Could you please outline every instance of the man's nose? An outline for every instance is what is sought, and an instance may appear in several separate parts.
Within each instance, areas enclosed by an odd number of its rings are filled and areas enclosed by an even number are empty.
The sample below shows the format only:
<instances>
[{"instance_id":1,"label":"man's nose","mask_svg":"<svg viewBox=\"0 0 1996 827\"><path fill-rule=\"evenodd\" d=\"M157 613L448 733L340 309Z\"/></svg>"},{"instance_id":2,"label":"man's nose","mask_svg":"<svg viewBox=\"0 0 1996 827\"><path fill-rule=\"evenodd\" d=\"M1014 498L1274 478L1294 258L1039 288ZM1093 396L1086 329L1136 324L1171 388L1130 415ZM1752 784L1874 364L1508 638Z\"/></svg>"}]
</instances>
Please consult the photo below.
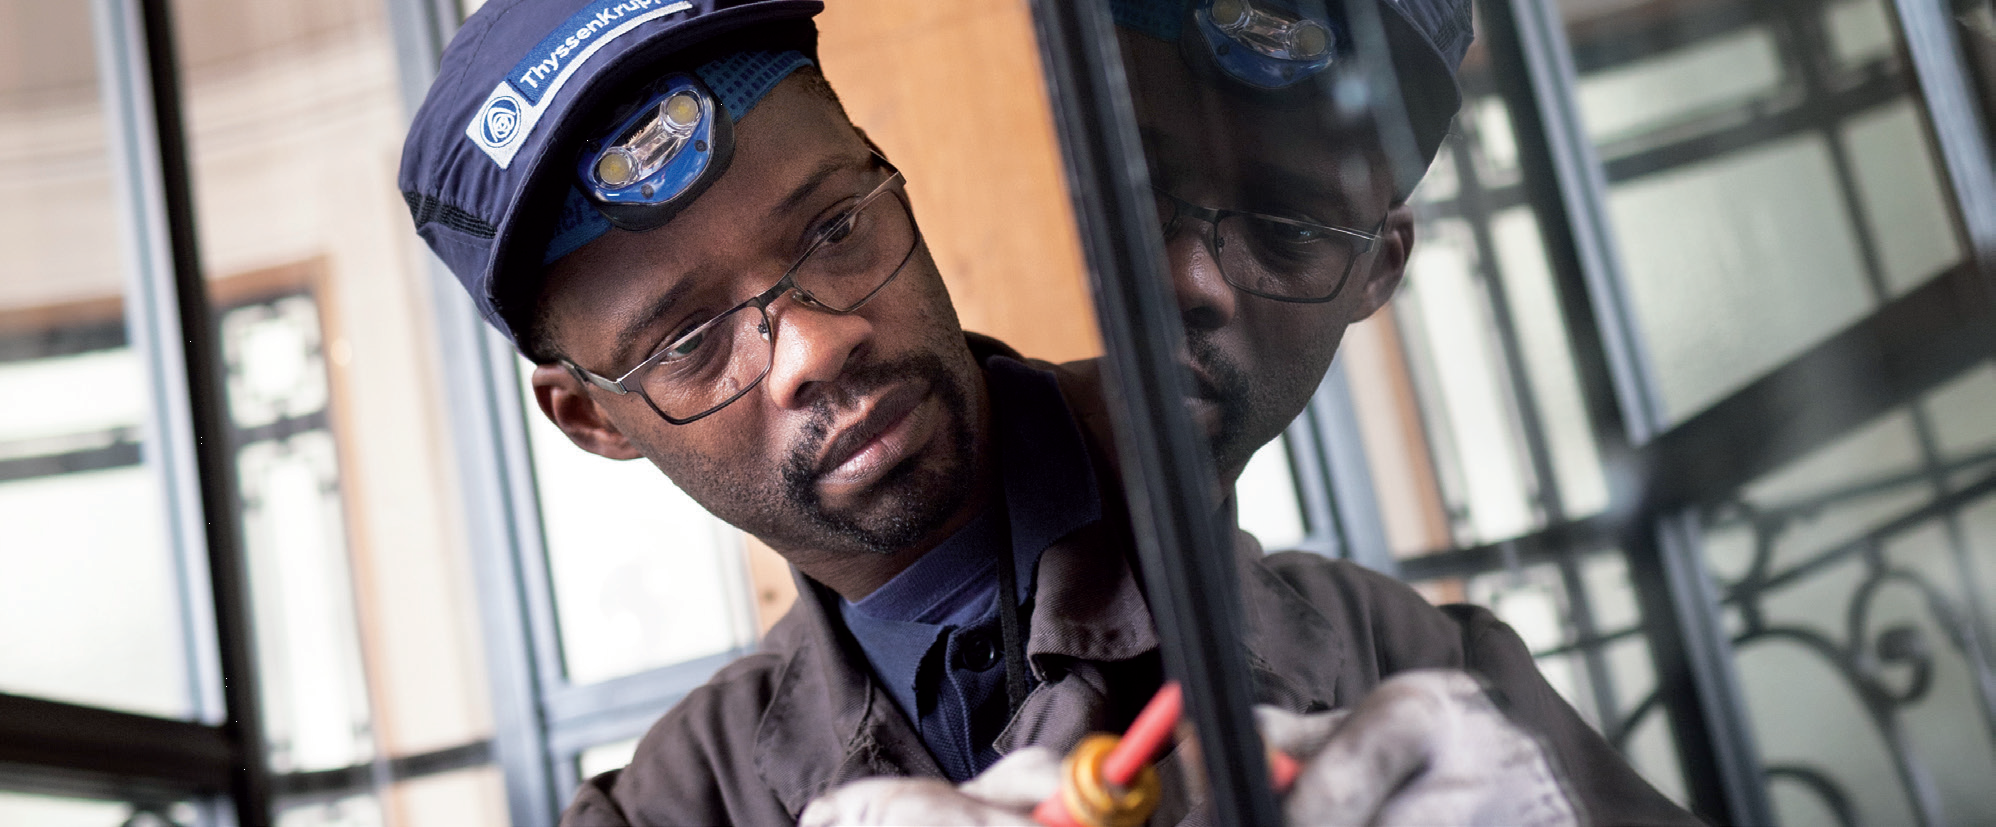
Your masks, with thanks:
<instances>
[{"instance_id":1,"label":"man's nose","mask_svg":"<svg viewBox=\"0 0 1996 827\"><path fill-rule=\"evenodd\" d=\"M834 384L849 362L862 355L872 342L873 323L860 313L835 313L803 300L794 293L774 301L768 308L773 339L772 362L763 386L772 401L782 408L798 408L812 404Z\"/></svg>"},{"instance_id":2,"label":"man's nose","mask_svg":"<svg viewBox=\"0 0 1996 827\"><path fill-rule=\"evenodd\" d=\"M1189 330L1211 330L1223 327L1233 319L1236 309L1237 294L1223 276L1212 245L1213 227L1204 221L1181 219L1166 237L1167 260L1183 324Z\"/></svg>"}]
</instances>

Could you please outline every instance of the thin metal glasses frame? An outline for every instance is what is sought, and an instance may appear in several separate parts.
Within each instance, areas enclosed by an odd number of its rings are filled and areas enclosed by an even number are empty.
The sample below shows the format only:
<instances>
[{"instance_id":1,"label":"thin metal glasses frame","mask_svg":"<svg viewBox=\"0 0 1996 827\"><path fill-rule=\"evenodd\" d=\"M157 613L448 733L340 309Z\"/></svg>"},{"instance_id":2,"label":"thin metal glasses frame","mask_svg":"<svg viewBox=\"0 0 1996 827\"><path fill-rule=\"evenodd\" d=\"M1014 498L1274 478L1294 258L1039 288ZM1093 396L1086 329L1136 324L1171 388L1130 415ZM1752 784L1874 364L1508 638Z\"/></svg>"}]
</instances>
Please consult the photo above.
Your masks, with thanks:
<instances>
[{"instance_id":1,"label":"thin metal glasses frame","mask_svg":"<svg viewBox=\"0 0 1996 827\"><path fill-rule=\"evenodd\" d=\"M1162 223L1163 234L1167 240L1175 234L1181 218L1188 216L1207 223L1206 245L1226 282L1245 293L1272 300L1293 303L1326 303L1334 300L1340 295L1359 259L1369 252L1382 234L1386 219L1382 218L1372 233L1331 225L1325 225L1255 212L1208 207L1191 202L1153 184L1150 188L1174 207L1171 216ZM1274 294L1240 283L1220 262L1219 252L1225 245L1219 234L1220 222L1235 216L1241 216L1350 238L1359 243L1353 250L1336 284L1327 295L1320 297L1297 297Z\"/></svg>"},{"instance_id":2,"label":"thin metal glasses frame","mask_svg":"<svg viewBox=\"0 0 1996 827\"><path fill-rule=\"evenodd\" d=\"M913 237L910 246L886 277L863 297L846 307L836 307L823 301L795 282L796 271L830 238L830 233L821 233L772 286L663 344L637 365L614 379L594 373L566 359L560 362L581 380L606 391L620 395L636 393L662 418L674 425L689 424L724 408L759 385L773 364L773 354L755 378L726 399L691 417L676 417L667 413L640 388L631 386L632 379L651 368L680 345L703 335L722 321L745 309L754 308L762 317L765 342L774 350L774 334L766 308L787 293L794 295L800 304L835 314L853 313L865 305L898 276L921 242L920 229L914 223L911 209L903 199L903 208L908 210ZM889 176L835 221L848 222L877 200L895 194L899 185L905 184L905 176L883 157L876 154L874 158L890 172Z\"/></svg>"}]
</instances>

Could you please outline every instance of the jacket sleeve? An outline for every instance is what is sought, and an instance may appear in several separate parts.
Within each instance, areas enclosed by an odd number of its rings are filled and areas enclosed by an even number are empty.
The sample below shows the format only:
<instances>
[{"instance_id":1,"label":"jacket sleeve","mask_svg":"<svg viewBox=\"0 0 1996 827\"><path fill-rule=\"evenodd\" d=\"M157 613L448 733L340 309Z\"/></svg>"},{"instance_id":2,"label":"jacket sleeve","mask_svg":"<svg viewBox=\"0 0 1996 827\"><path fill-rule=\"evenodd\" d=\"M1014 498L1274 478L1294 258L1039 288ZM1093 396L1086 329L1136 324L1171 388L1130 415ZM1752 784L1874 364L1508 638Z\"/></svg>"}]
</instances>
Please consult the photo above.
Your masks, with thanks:
<instances>
[{"instance_id":1,"label":"jacket sleeve","mask_svg":"<svg viewBox=\"0 0 1996 827\"><path fill-rule=\"evenodd\" d=\"M1544 678L1519 635L1484 607L1456 604L1439 608L1461 628L1467 670L1485 680L1500 707L1517 723L1538 735L1551 749L1589 823L1606 827L1617 825L1697 825L1702 823L1664 797L1634 771L1624 758L1571 707Z\"/></svg>"},{"instance_id":2,"label":"jacket sleeve","mask_svg":"<svg viewBox=\"0 0 1996 827\"><path fill-rule=\"evenodd\" d=\"M1405 583L1354 564L1287 552L1271 557L1285 578L1333 621L1352 627L1361 638L1354 653L1369 662L1369 677L1359 682L1366 687L1397 672L1426 668L1459 668L1479 677L1511 720L1541 739L1552 753L1588 823L1602 827L1629 825L1698 825L1702 822L1657 791L1546 682L1524 641L1509 626L1484 607L1458 604L1436 608Z\"/></svg>"},{"instance_id":3,"label":"jacket sleeve","mask_svg":"<svg viewBox=\"0 0 1996 827\"><path fill-rule=\"evenodd\" d=\"M769 655L750 655L724 668L709 683L697 688L662 717L640 741L629 766L584 781L561 818L561 827L599 827L742 824L794 824L794 820L769 791L754 761L753 748L757 724L767 700L766 681Z\"/></svg>"},{"instance_id":4,"label":"jacket sleeve","mask_svg":"<svg viewBox=\"0 0 1996 827\"><path fill-rule=\"evenodd\" d=\"M615 801L611 793L620 770L613 770L583 781L575 797L563 814L560 823L561 827L628 827L630 821Z\"/></svg>"}]
</instances>

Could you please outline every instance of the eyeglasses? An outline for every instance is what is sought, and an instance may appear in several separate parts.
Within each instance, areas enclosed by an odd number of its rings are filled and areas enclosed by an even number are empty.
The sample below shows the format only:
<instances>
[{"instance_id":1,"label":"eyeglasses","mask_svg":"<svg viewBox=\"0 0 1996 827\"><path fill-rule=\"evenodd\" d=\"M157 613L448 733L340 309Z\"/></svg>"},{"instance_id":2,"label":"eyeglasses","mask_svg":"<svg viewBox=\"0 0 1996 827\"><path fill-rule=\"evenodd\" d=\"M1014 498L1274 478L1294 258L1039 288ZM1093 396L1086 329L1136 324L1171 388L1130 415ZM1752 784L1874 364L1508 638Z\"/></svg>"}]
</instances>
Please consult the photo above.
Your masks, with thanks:
<instances>
[{"instance_id":1,"label":"eyeglasses","mask_svg":"<svg viewBox=\"0 0 1996 827\"><path fill-rule=\"evenodd\" d=\"M562 363L583 381L615 394L639 393L660 417L675 425L684 425L718 411L750 391L766 376L774 359L774 337L767 307L787 293L807 307L839 314L852 313L868 302L900 273L920 238L902 190L905 178L883 159L877 160L891 175L854 205L812 229L808 248L775 284L724 313L669 337L659 349L625 374L614 379L598 375L564 359Z\"/></svg>"},{"instance_id":2,"label":"eyeglasses","mask_svg":"<svg viewBox=\"0 0 1996 827\"><path fill-rule=\"evenodd\" d=\"M1153 186L1159 220L1167 239L1176 233L1180 221L1187 216L1209 224L1207 242L1224 279L1233 286L1252 295L1286 302L1317 303L1333 301L1341 292L1358 259L1378 240L1385 219L1371 233L1251 212L1203 207Z\"/></svg>"}]
</instances>

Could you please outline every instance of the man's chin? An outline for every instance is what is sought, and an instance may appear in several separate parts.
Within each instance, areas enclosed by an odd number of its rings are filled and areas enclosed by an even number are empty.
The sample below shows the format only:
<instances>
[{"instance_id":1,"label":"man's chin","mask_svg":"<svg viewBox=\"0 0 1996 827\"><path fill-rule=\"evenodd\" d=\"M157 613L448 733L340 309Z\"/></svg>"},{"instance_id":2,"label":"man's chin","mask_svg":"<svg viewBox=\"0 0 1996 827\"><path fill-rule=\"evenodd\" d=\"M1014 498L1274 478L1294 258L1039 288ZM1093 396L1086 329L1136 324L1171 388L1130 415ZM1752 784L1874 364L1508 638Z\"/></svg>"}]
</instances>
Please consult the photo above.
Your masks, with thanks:
<instances>
[{"instance_id":1,"label":"man's chin","mask_svg":"<svg viewBox=\"0 0 1996 827\"><path fill-rule=\"evenodd\" d=\"M926 471L912 461L890 470L862 493L834 502L821 499L812 510L816 521L833 535L858 550L878 554L893 554L929 540L966 501L971 484L948 471Z\"/></svg>"}]
</instances>

